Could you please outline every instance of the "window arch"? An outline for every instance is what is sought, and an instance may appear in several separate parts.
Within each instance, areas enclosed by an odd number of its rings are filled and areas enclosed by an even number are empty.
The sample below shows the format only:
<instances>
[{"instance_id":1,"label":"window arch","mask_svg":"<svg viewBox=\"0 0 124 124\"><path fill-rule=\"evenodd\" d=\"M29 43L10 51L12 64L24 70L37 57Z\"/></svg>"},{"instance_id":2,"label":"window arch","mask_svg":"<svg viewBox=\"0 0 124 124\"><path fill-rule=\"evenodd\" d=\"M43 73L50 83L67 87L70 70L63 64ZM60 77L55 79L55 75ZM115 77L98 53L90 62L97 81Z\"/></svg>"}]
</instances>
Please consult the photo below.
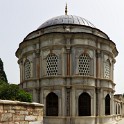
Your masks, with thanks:
<instances>
[{"instance_id":1,"label":"window arch","mask_svg":"<svg viewBox=\"0 0 124 124\"><path fill-rule=\"evenodd\" d=\"M104 70L104 78L109 79L110 77L110 69L111 65L109 60L108 59L105 63Z\"/></svg>"},{"instance_id":2,"label":"window arch","mask_svg":"<svg viewBox=\"0 0 124 124\"><path fill-rule=\"evenodd\" d=\"M116 114L118 114L117 109L117 103L116 106Z\"/></svg>"},{"instance_id":3,"label":"window arch","mask_svg":"<svg viewBox=\"0 0 124 124\"><path fill-rule=\"evenodd\" d=\"M46 65L47 69L46 67L47 73L48 76L53 75L57 75L58 73L58 56L56 56L56 55L52 53L48 55L46 59Z\"/></svg>"},{"instance_id":4,"label":"window arch","mask_svg":"<svg viewBox=\"0 0 124 124\"><path fill-rule=\"evenodd\" d=\"M110 97L108 93L105 98L105 115L110 115Z\"/></svg>"},{"instance_id":5,"label":"window arch","mask_svg":"<svg viewBox=\"0 0 124 124\"><path fill-rule=\"evenodd\" d=\"M118 114L120 114L120 105L118 103Z\"/></svg>"},{"instance_id":6,"label":"window arch","mask_svg":"<svg viewBox=\"0 0 124 124\"><path fill-rule=\"evenodd\" d=\"M79 75L88 76L90 75L90 69L91 63L91 59L88 54L83 53L83 55L82 53L79 57L79 68L78 66L79 71Z\"/></svg>"},{"instance_id":7,"label":"window arch","mask_svg":"<svg viewBox=\"0 0 124 124\"><path fill-rule=\"evenodd\" d=\"M31 76L31 64L29 60L26 60L24 65L24 69L25 79L29 79Z\"/></svg>"},{"instance_id":8,"label":"window arch","mask_svg":"<svg viewBox=\"0 0 124 124\"><path fill-rule=\"evenodd\" d=\"M79 96L78 103L78 115L81 116L91 116L91 98L89 94L85 92L83 93Z\"/></svg>"},{"instance_id":9,"label":"window arch","mask_svg":"<svg viewBox=\"0 0 124 124\"><path fill-rule=\"evenodd\" d=\"M58 96L54 93L52 92L48 94L46 98L46 116L58 116Z\"/></svg>"}]
</instances>

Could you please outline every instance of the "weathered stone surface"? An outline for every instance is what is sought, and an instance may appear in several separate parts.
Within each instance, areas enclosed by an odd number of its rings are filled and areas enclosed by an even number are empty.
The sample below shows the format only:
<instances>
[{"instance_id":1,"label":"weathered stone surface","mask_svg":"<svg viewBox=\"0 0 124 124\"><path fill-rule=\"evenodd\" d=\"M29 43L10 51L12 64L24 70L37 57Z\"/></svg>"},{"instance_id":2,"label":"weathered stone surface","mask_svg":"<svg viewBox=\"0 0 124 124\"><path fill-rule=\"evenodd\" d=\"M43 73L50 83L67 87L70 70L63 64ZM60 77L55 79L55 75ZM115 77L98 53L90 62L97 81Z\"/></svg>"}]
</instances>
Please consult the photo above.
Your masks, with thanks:
<instances>
[{"instance_id":1,"label":"weathered stone surface","mask_svg":"<svg viewBox=\"0 0 124 124\"><path fill-rule=\"evenodd\" d=\"M37 120L37 116L29 115L30 116L25 116L25 120L32 121L36 121Z\"/></svg>"},{"instance_id":2,"label":"weathered stone surface","mask_svg":"<svg viewBox=\"0 0 124 124\"><path fill-rule=\"evenodd\" d=\"M3 113L1 116L1 120L0 121L2 122L7 121L11 121L12 119L12 113Z\"/></svg>"},{"instance_id":3,"label":"weathered stone surface","mask_svg":"<svg viewBox=\"0 0 124 124\"><path fill-rule=\"evenodd\" d=\"M13 115L13 120L16 121L23 121L25 117L23 116L25 115Z\"/></svg>"},{"instance_id":4,"label":"weathered stone surface","mask_svg":"<svg viewBox=\"0 0 124 124\"><path fill-rule=\"evenodd\" d=\"M21 121L20 124L29 124L29 122L27 121Z\"/></svg>"},{"instance_id":5,"label":"weathered stone surface","mask_svg":"<svg viewBox=\"0 0 124 124\"><path fill-rule=\"evenodd\" d=\"M6 112L11 113L15 113L15 111L13 110L9 110Z\"/></svg>"},{"instance_id":6,"label":"weathered stone surface","mask_svg":"<svg viewBox=\"0 0 124 124\"><path fill-rule=\"evenodd\" d=\"M29 124L43 124L43 121L37 121L35 122L29 122Z\"/></svg>"},{"instance_id":7,"label":"weathered stone surface","mask_svg":"<svg viewBox=\"0 0 124 124\"><path fill-rule=\"evenodd\" d=\"M4 112L3 111L3 107L4 106L0 105L0 113Z\"/></svg>"},{"instance_id":8,"label":"weathered stone surface","mask_svg":"<svg viewBox=\"0 0 124 124\"><path fill-rule=\"evenodd\" d=\"M42 117L43 113L42 115L43 110L41 109L43 109L43 105L34 103L27 103L23 102L15 101L0 100L0 124L43 124L40 122L43 122L43 115Z\"/></svg>"},{"instance_id":9,"label":"weathered stone surface","mask_svg":"<svg viewBox=\"0 0 124 124\"><path fill-rule=\"evenodd\" d=\"M4 110L11 110L12 108L12 106L8 105L4 105L3 108L4 106Z\"/></svg>"},{"instance_id":10,"label":"weathered stone surface","mask_svg":"<svg viewBox=\"0 0 124 124\"><path fill-rule=\"evenodd\" d=\"M20 122L16 122L13 124L20 124Z\"/></svg>"}]
</instances>

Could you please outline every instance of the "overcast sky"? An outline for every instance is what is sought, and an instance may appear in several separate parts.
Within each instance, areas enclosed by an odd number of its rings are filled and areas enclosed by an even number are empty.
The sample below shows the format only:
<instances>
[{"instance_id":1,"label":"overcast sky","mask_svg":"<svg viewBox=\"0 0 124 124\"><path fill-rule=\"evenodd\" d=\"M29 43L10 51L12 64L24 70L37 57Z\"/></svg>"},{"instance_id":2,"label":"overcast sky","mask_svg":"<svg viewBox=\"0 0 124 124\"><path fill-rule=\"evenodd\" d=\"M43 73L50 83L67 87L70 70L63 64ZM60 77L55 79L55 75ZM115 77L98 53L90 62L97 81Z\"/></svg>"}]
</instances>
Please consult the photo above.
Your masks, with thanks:
<instances>
[{"instance_id":1,"label":"overcast sky","mask_svg":"<svg viewBox=\"0 0 124 124\"><path fill-rule=\"evenodd\" d=\"M15 57L15 53L17 49L19 44L26 36L28 34L34 30L36 30L42 23L51 18L56 16L63 15L66 2L68 3L68 14L73 15L81 16L81 17L85 18L95 25L95 27L101 30L107 34L110 38L111 40L115 42L119 53L118 57L116 57L116 62L114 71L114 81L116 84L116 93L124 93L124 83L123 79L124 75L123 69L124 71L124 61L123 63L124 57L124 0L0 0L0 59L1 57L4 63L4 68L9 82L18 84L20 79L19 72L19 67L17 63L17 58Z\"/></svg>"}]
</instances>

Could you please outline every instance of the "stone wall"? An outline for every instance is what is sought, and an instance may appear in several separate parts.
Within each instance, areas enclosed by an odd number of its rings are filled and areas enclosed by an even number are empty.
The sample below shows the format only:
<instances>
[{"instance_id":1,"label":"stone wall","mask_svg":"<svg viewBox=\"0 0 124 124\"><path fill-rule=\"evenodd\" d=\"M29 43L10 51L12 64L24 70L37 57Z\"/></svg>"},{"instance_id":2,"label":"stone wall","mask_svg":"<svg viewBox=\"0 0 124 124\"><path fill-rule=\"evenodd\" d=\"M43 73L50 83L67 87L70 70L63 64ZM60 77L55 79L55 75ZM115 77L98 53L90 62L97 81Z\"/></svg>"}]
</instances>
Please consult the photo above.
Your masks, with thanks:
<instances>
[{"instance_id":1,"label":"stone wall","mask_svg":"<svg viewBox=\"0 0 124 124\"><path fill-rule=\"evenodd\" d=\"M0 124L43 124L43 106L42 104L34 103L30 103L15 101L4 100L0 100Z\"/></svg>"}]
</instances>

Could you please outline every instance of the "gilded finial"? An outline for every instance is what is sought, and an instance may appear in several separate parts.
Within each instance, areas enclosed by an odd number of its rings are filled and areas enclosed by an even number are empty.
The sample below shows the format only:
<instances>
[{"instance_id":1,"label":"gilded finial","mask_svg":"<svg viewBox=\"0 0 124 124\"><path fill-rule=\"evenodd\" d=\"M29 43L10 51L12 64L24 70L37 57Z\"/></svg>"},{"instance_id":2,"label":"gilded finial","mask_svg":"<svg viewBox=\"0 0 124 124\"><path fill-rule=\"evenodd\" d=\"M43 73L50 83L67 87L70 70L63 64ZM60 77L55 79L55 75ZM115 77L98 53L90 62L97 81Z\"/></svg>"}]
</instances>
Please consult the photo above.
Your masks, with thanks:
<instances>
[{"instance_id":1,"label":"gilded finial","mask_svg":"<svg viewBox=\"0 0 124 124\"><path fill-rule=\"evenodd\" d=\"M66 2L65 10L65 14L66 16L68 11L67 10L67 4Z\"/></svg>"}]
</instances>

